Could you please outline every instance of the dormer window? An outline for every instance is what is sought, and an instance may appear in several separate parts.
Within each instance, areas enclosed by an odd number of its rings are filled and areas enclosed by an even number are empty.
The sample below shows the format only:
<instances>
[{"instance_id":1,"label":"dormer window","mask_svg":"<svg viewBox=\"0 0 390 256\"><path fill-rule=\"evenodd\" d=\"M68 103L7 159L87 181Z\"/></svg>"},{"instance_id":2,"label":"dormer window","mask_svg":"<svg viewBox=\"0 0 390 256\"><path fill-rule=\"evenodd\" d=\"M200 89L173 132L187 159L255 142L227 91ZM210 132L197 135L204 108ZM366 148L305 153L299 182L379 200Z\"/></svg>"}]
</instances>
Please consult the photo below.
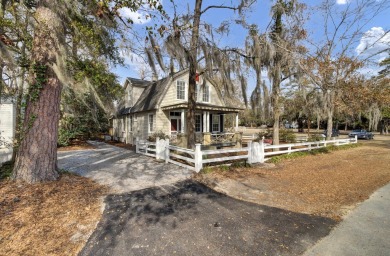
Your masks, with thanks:
<instances>
[{"instance_id":1,"label":"dormer window","mask_svg":"<svg viewBox=\"0 0 390 256\"><path fill-rule=\"evenodd\" d=\"M195 101L198 101L198 98L199 86L200 85L196 84L195 91Z\"/></svg>"},{"instance_id":2,"label":"dormer window","mask_svg":"<svg viewBox=\"0 0 390 256\"><path fill-rule=\"evenodd\" d=\"M204 85L203 90L202 101L205 102L209 102L210 100L210 94L209 85Z\"/></svg>"},{"instance_id":3,"label":"dormer window","mask_svg":"<svg viewBox=\"0 0 390 256\"><path fill-rule=\"evenodd\" d=\"M185 100L185 82L183 81L177 81L177 99Z\"/></svg>"}]
</instances>

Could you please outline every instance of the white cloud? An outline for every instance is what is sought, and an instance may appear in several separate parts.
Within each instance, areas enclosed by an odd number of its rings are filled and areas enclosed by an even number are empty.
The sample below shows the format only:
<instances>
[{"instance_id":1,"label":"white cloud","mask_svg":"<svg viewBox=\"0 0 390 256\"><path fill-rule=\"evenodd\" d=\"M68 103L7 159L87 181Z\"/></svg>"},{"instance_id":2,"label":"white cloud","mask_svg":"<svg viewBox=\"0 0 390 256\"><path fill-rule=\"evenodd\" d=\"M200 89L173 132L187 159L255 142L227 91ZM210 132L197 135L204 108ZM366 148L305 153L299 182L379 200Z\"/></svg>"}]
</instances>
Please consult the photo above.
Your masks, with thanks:
<instances>
[{"instance_id":1,"label":"white cloud","mask_svg":"<svg viewBox=\"0 0 390 256\"><path fill-rule=\"evenodd\" d=\"M154 7L150 7L150 5L147 1L143 1L143 2L136 12L133 11L128 8L120 8L119 11L120 15L125 18L130 19L135 23L133 24L145 24L151 21L150 13L156 10ZM162 5L162 0L161 0L157 2Z\"/></svg>"},{"instance_id":2,"label":"white cloud","mask_svg":"<svg viewBox=\"0 0 390 256\"><path fill-rule=\"evenodd\" d=\"M348 0L337 0L336 3L340 5L343 5L348 3L350 1Z\"/></svg>"},{"instance_id":3,"label":"white cloud","mask_svg":"<svg viewBox=\"0 0 390 256\"><path fill-rule=\"evenodd\" d=\"M144 12L139 10L135 12L132 11L128 8L122 8L118 10L121 16L127 19L131 19L135 24L144 24L149 22L150 20L151 19L146 17L147 14Z\"/></svg>"},{"instance_id":4,"label":"white cloud","mask_svg":"<svg viewBox=\"0 0 390 256\"><path fill-rule=\"evenodd\" d=\"M384 52L376 54L390 47L390 33L385 31L382 27L373 27L364 34L361 39L359 44L356 48L356 52L360 57L365 58L371 58L375 62L379 62L387 57L388 53Z\"/></svg>"}]
</instances>

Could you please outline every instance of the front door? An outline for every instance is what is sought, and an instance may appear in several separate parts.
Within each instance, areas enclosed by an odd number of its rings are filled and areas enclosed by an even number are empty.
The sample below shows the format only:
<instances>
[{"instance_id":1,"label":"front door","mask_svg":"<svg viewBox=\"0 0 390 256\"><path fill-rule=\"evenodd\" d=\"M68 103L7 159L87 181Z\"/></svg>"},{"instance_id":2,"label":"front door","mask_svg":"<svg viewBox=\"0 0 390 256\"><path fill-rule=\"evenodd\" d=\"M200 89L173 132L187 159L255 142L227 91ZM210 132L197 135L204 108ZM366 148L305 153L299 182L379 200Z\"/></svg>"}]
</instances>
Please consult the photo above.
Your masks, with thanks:
<instances>
[{"instance_id":1,"label":"front door","mask_svg":"<svg viewBox=\"0 0 390 256\"><path fill-rule=\"evenodd\" d=\"M181 130L181 119L177 118L171 118L171 132L179 132L180 134Z\"/></svg>"}]
</instances>

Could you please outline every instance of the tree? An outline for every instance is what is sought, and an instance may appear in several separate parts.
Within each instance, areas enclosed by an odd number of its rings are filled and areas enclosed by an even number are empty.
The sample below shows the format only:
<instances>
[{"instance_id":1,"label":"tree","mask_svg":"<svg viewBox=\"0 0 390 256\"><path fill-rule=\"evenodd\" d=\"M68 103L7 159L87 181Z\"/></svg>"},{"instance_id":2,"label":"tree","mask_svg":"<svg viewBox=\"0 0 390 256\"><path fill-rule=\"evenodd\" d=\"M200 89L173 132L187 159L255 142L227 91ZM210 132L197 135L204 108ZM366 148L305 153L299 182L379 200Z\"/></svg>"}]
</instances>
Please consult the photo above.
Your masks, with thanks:
<instances>
[{"instance_id":1,"label":"tree","mask_svg":"<svg viewBox=\"0 0 390 256\"><path fill-rule=\"evenodd\" d=\"M41 0L37 1L27 1L29 9L34 15L33 27L34 33L32 44L29 76L28 80L29 86L28 96L26 100L26 109L21 140L18 150L13 173L13 179L29 182L35 182L58 179L57 166L57 151L58 123L60 116L60 97L63 86L75 84L71 76L67 74L69 70L67 65L75 55L85 59L110 61L115 64L120 59L118 50L115 44L115 35L123 35L125 28L130 28L131 20L124 20L118 16L118 9L126 7L134 11L141 5L143 1L86 1L82 0L74 1L58 1ZM157 1L149 0L150 4L160 10L161 6Z\"/></svg>"},{"instance_id":2,"label":"tree","mask_svg":"<svg viewBox=\"0 0 390 256\"><path fill-rule=\"evenodd\" d=\"M270 61L266 66L268 71L268 75L272 83L271 102L273 113L273 144L279 144L279 130L281 111L280 97L281 91L281 83L285 80L294 78L298 73L296 69L298 68L297 61L297 52L302 52L304 49L297 44L298 42L306 37L306 32L302 29L303 25L300 16L303 9L304 5L294 0L288 1L282 0L278 0L272 8L272 25L269 37L271 41L270 44L272 47L272 56Z\"/></svg>"},{"instance_id":3,"label":"tree","mask_svg":"<svg viewBox=\"0 0 390 256\"><path fill-rule=\"evenodd\" d=\"M163 31L169 33L165 40L165 47L170 57L171 68L177 61L180 69L189 68L188 95L188 109L186 118L187 122L186 128L187 142L187 147L194 148L195 144L195 112L196 102L195 98L196 78L197 71L206 78L212 80L215 72L217 69L220 78L223 83L225 92L228 97L235 92L234 85L231 79L232 73L239 69L240 64L236 61L233 67L229 49L221 49L213 40L214 36L213 31L224 32L230 24L224 21L219 28L214 29L212 25L202 21L201 17L207 12L213 9L224 9L241 12L252 4L255 0L243 0L236 6L228 6L221 4L210 5L203 8L202 4L202 0L195 1L194 10L190 13L183 15L177 16L175 4L173 4L174 16L172 20L171 32L165 25ZM154 70L154 60L149 52L148 57L149 62ZM247 82L241 75L240 79L242 87L245 88ZM153 44L153 40L149 40L154 48ZM155 56L159 64L159 57ZM245 89L244 92L244 98L246 99Z\"/></svg>"},{"instance_id":4,"label":"tree","mask_svg":"<svg viewBox=\"0 0 390 256\"><path fill-rule=\"evenodd\" d=\"M32 49L33 74L30 75L30 82L29 95L23 127L25 131L18 151L13 174L13 178L30 182L35 182L45 180L54 180L58 178L57 167L57 149L58 123L60 115L60 98L62 85L55 72L56 66L51 64L59 64L57 58L62 43L64 31L61 20L58 14L48 7L48 3L44 1L40 1L37 6L35 18L39 25L35 28Z\"/></svg>"},{"instance_id":5,"label":"tree","mask_svg":"<svg viewBox=\"0 0 390 256\"><path fill-rule=\"evenodd\" d=\"M360 39L363 34L363 29L375 16L389 8L389 3L386 1L380 1L372 0L353 2L348 2L344 8L339 8L333 0L324 0L320 7L323 17L324 22L323 27L320 31L323 35L321 39L309 42L313 52L307 54L310 56L305 59L300 66L312 84L316 86L321 91L324 102L323 106L327 121L327 140L331 137L333 126L333 118L336 111L336 103L340 98L343 92L343 85L348 84L357 74L364 63L355 54L352 47Z\"/></svg>"}]
</instances>

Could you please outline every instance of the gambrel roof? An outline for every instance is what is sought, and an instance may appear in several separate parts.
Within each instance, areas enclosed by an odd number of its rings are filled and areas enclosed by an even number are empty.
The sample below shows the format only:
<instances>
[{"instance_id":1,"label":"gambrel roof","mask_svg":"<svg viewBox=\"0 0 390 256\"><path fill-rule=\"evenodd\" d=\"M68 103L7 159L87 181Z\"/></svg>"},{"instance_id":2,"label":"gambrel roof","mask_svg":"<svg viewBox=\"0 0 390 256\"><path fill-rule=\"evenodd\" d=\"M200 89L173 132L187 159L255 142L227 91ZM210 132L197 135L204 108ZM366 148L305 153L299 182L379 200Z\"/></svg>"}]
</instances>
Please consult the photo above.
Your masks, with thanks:
<instances>
[{"instance_id":1,"label":"gambrel roof","mask_svg":"<svg viewBox=\"0 0 390 256\"><path fill-rule=\"evenodd\" d=\"M124 115L132 113L149 111L158 109L166 93L170 86L176 78L188 72L188 69L185 69L167 77L157 81L149 81L133 78L127 78L125 89L130 82L134 86L141 87L145 88L137 101L133 107L127 108L123 108L119 111L118 115ZM231 111L235 110L239 110L242 108L230 107L231 108L225 107ZM219 95L223 103L224 101L220 94ZM214 106L218 108L221 108L221 106ZM213 105L208 105L211 107Z\"/></svg>"}]
</instances>

